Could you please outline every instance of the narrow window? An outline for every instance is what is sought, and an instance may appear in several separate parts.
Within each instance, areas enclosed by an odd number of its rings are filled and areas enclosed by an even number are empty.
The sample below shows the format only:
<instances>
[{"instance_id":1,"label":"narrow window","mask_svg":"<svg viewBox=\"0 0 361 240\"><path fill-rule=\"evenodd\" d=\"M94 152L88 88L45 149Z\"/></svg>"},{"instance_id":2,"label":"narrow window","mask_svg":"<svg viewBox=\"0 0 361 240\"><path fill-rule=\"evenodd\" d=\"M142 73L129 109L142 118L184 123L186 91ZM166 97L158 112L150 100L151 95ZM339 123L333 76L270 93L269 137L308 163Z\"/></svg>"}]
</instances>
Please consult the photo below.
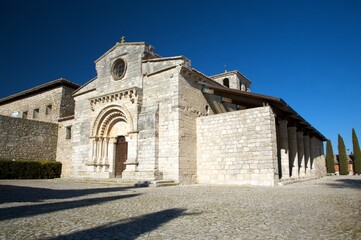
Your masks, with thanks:
<instances>
[{"instance_id":1,"label":"narrow window","mask_svg":"<svg viewBox=\"0 0 361 240\"><path fill-rule=\"evenodd\" d=\"M224 78L223 81L223 85L229 88L229 79L228 78Z\"/></svg>"},{"instance_id":2,"label":"narrow window","mask_svg":"<svg viewBox=\"0 0 361 240\"><path fill-rule=\"evenodd\" d=\"M246 91L246 85L245 84L241 84L241 91Z\"/></svg>"},{"instance_id":3,"label":"narrow window","mask_svg":"<svg viewBox=\"0 0 361 240\"><path fill-rule=\"evenodd\" d=\"M12 115L12 117L17 118L19 117L19 112L13 112Z\"/></svg>"},{"instance_id":4,"label":"narrow window","mask_svg":"<svg viewBox=\"0 0 361 240\"><path fill-rule=\"evenodd\" d=\"M37 119L39 116L39 107L38 109L34 109L33 112L33 119Z\"/></svg>"},{"instance_id":5,"label":"narrow window","mask_svg":"<svg viewBox=\"0 0 361 240\"><path fill-rule=\"evenodd\" d=\"M52 105L51 104L47 106L46 109L46 115L50 115L52 111Z\"/></svg>"},{"instance_id":6,"label":"narrow window","mask_svg":"<svg viewBox=\"0 0 361 240\"><path fill-rule=\"evenodd\" d=\"M24 111L23 113L22 111L22 117L23 119L27 119L28 115L28 111Z\"/></svg>"},{"instance_id":7,"label":"narrow window","mask_svg":"<svg viewBox=\"0 0 361 240\"><path fill-rule=\"evenodd\" d=\"M71 131L72 126L67 126L66 129L66 139L71 139L71 134L72 136Z\"/></svg>"}]
</instances>

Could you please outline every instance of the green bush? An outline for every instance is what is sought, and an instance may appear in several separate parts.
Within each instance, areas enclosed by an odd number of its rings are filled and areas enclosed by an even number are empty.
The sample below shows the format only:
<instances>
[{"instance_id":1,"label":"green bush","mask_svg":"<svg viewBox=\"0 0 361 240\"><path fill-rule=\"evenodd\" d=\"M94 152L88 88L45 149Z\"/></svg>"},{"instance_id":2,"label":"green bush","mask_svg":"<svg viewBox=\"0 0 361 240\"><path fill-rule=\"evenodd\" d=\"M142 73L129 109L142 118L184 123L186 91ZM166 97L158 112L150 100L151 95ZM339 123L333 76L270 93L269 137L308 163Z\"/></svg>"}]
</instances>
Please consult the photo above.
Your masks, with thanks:
<instances>
[{"instance_id":1,"label":"green bush","mask_svg":"<svg viewBox=\"0 0 361 240\"><path fill-rule=\"evenodd\" d=\"M0 160L0 179L46 179L59 178L61 174L61 169L62 165L60 162L44 160L39 161L23 160Z\"/></svg>"},{"instance_id":2,"label":"green bush","mask_svg":"<svg viewBox=\"0 0 361 240\"><path fill-rule=\"evenodd\" d=\"M335 173L335 167L333 150L331 141L329 140L327 141L326 150L326 161L327 173Z\"/></svg>"},{"instance_id":3,"label":"green bush","mask_svg":"<svg viewBox=\"0 0 361 240\"><path fill-rule=\"evenodd\" d=\"M346 148L342 137L339 134L338 137L338 143L339 161L339 174L342 175L347 175L349 174L348 167L348 160L346 152Z\"/></svg>"},{"instance_id":4,"label":"green bush","mask_svg":"<svg viewBox=\"0 0 361 240\"><path fill-rule=\"evenodd\" d=\"M354 162L354 174L361 174L361 152L358 139L356 133L354 129L352 129L352 140L353 144Z\"/></svg>"}]
</instances>

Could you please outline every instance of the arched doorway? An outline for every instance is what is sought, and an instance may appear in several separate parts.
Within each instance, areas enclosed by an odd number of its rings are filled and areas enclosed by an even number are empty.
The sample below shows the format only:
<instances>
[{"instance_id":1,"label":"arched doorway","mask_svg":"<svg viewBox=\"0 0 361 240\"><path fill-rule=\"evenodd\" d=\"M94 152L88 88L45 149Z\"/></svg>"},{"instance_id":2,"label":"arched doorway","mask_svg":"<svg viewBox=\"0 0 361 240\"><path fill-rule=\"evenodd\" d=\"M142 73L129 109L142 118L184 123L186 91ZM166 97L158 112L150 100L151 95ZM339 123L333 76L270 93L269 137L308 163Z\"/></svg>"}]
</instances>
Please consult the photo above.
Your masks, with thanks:
<instances>
[{"instance_id":1,"label":"arched doorway","mask_svg":"<svg viewBox=\"0 0 361 240\"><path fill-rule=\"evenodd\" d=\"M91 164L88 164L94 166L94 171L100 173L109 173L109 177L121 177L126 167L125 163L129 158L128 156L134 156L134 141L137 139L132 136L133 126L133 122L130 114L125 107L117 105L110 105L101 110L94 122L92 130L92 134L90 137L90 142L92 146L91 157Z\"/></svg>"},{"instance_id":2,"label":"arched doorway","mask_svg":"<svg viewBox=\"0 0 361 240\"><path fill-rule=\"evenodd\" d=\"M121 177L122 175L122 173L125 169L125 163L128 157L128 142L127 142L125 137L123 136L119 136L117 139L115 149L115 177Z\"/></svg>"}]
</instances>

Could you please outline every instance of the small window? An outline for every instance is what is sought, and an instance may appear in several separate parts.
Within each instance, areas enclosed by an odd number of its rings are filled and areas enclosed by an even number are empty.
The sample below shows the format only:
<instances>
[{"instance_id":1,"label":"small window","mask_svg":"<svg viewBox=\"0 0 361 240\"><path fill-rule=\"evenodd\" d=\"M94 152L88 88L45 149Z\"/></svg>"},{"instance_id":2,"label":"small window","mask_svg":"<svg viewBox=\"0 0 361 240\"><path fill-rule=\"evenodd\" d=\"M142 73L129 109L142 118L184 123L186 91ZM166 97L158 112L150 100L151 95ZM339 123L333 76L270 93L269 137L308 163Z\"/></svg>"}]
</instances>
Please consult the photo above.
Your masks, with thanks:
<instances>
[{"instance_id":1,"label":"small window","mask_svg":"<svg viewBox=\"0 0 361 240\"><path fill-rule=\"evenodd\" d=\"M223 84L224 86L229 88L229 79L228 78L224 78L223 80Z\"/></svg>"},{"instance_id":2,"label":"small window","mask_svg":"<svg viewBox=\"0 0 361 240\"><path fill-rule=\"evenodd\" d=\"M52 111L52 105L51 104L47 106L46 109L46 115L50 115Z\"/></svg>"},{"instance_id":3,"label":"small window","mask_svg":"<svg viewBox=\"0 0 361 240\"><path fill-rule=\"evenodd\" d=\"M19 117L19 112L13 112L12 115L12 117L17 118Z\"/></svg>"},{"instance_id":4,"label":"small window","mask_svg":"<svg viewBox=\"0 0 361 240\"><path fill-rule=\"evenodd\" d=\"M71 131L72 126L67 126L66 129L66 139L71 139L72 136Z\"/></svg>"},{"instance_id":5,"label":"small window","mask_svg":"<svg viewBox=\"0 0 361 240\"><path fill-rule=\"evenodd\" d=\"M24 111L23 113L22 111L22 117L23 119L27 119L28 117L28 111Z\"/></svg>"},{"instance_id":6,"label":"small window","mask_svg":"<svg viewBox=\"0 0 361 240\"><path fill-rule=\"evenodd\" d=\"M37 119L39 116L39 109L34 109L33 112L33 119Z\"/></svg>"},{"instance_id":7,"label":"small window","mask_svg":"<svg viewBox=\"0 0 361 240\"><path fill-rule=\"evenodd\" d=\"M114 79L117 80L121 79L125 75L126 67L126 62L122 59L117 59L114 63L112 67L112 74Z\"/></svg>"}]
</instances>

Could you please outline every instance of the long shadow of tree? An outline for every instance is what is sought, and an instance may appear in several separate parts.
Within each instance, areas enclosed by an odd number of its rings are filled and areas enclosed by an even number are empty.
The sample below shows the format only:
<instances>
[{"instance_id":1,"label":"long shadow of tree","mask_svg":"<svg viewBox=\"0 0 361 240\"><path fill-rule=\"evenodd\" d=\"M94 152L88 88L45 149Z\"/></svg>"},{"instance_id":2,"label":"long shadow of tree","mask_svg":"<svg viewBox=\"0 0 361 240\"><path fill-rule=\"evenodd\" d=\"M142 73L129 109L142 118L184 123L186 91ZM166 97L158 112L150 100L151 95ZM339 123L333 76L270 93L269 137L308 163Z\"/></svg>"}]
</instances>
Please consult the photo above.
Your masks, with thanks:
<instances>
[{"instance_id":1,"label":"long shadow of tree","mask_svg":"<svg viewBox=\"0 0 361 240\"><path fill-rule=\"evenodd\" d=\"M95 205L106 202L127 198L135 197L141 194L128 194L126 195L110 196L106 197L92 198L77 200L64 201L60 202L39 204L33 205L19 206L15 207L3 208L0 209L0 220L5 220L17 218L28 217L43 214L59 211L84 207Z\"/></svg>"},{"instance_id":2,"label":"long shadow of tree","mask_svg":"<svg viewBox=\"0 0 361 240\"><path fill-rule=\"evenodd\" d=\"M115 239L130 240L135 239L139 236L145 233L150 232L155 229L168 222L184 214L185 209L177 208L169 209L132 218L115 222L94 228L86 230L80 231L57 237L46 239L53 240L61 240L68 239L66 240L77 239Z\"/></svg>"},{"instance_id":3,"label":"long shadow of tree","mask_svg":"<svg viewBox=\"0 0 361 240\"><path fill-rule=\"evenodd\" d=\"M332 187L339 188L353 188L361 190L361 179L339 179L335 180L335 183L328 183L327 185Z\"/></svg>"},{"instance_id":4,"label":"long shadow of tree","mask_svg":"<svg viewBox=\"0 0 361 240\"><path fill-rule=\"evenodd\" d=\"M20 186L8 185L0 185L0 204L10 202L40 202L44 200L53 199L64 199L83 196L86 195L102 193L122 191L127 190L134 187L107 187L103 188L81 189L55 189L41 188Z\"/></svg>"}]
</instances>

